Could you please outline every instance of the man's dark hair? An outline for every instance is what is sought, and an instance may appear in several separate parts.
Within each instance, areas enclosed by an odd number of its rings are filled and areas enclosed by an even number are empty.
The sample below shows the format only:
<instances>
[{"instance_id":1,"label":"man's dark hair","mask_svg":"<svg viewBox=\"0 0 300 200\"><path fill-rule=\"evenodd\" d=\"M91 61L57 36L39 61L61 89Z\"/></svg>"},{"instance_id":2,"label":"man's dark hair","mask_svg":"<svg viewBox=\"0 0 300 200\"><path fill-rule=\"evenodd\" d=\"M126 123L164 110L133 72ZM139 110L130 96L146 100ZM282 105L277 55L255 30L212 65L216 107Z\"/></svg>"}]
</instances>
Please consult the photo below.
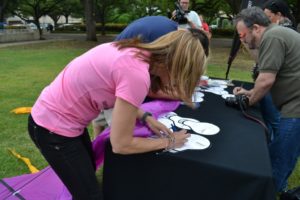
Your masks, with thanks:
<instances>
[{"instance_id":1,"label":"man's dark hair","mask_svg":"<svg viewBox=\"0 0 300 200\"><path fill-rule=\"evenodd\" d=\"M295 18L292 13L291 10L288 5L284 0L269 0L263 4L263 9L267 9L273 13L276 14L279 12L285 17L287 17L291 22L292 23L292 27L290 28L296 29L297 25Z\"/></svg>"},{"instance_id":2,"label":"man's dark hair","mask_svg":"<svg viewBox=\"0 0 300 200\"><path fill-rule=\"evenodd\" d=\"M269 19L261 8L257 7L254 6L254 7L247 8L242 10L236 17L235 16L234 23L235 27L236 25L239 21L243 21L248 28L253 28L251 27L255 24L266 27L270 25L271 23Z\"/></svg>"},{"instance_id":3,"label":"man's dark hair","mask_svg":"<svg viewBox=\"0 0 300 200\"><path fill-rule=\"evenodd\" d=\"M268 9L269 10L273 13L275 14L279 12L285 17L288 17L288 14L290 11L288 4L284 1L280 0L267 0L269 1L265 2L262 8L264 9Z\"/></svg>"}]
</instances>

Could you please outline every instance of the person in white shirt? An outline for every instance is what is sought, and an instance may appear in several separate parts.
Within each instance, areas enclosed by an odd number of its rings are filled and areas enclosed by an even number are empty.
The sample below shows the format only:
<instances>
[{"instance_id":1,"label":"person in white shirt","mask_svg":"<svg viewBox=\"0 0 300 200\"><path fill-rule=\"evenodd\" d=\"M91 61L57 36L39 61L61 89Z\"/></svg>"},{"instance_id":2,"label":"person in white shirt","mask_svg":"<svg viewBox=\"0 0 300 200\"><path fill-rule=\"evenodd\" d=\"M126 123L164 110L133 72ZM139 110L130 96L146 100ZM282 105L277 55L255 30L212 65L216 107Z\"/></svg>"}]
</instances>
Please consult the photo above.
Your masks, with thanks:
<instances>
[{"instance_id":1,"label":"person in white shirt","mask_svg":"<svg viewBox=\"0 0 300 200\"><path fill-rule=\"evenodd\" d=\"M202 29L202 24L198 15L195 11L191 10L189 10L189 0L179 0L178 2L182 9L185 13L185 17L187 18L187 23L181 24L180 22L178 27L181 28L195 28ZM176 13L176 11L173 11L172 19L173 18L174 20Z\"/></svg>"}]
</instances>

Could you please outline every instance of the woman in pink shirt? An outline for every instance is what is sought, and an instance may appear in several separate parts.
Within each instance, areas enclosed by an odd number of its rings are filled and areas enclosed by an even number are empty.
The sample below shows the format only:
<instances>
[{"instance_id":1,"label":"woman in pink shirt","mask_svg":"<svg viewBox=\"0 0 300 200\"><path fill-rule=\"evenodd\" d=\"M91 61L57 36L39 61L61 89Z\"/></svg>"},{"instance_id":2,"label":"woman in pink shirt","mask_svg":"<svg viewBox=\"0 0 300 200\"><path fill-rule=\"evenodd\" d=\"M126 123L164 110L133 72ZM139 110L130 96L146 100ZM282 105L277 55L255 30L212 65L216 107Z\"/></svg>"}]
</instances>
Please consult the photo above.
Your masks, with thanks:
<instances>
[{"instance_id":1,"label":"woman in pink shirt","mask_svg":"<svg viewBox=\"0 0 300 200\"><path fill-rule=\"evenodd\" d=\"M91 143L86 127L102 110L114 107L110 137L114 153L126 154L140 153L163 149L169 149L182 146L190 135L183 130L172 134L165 126L154 119L150 114L139 109L149 90L154 91L161 90L167 93L174 91L183 100L190 104L192 94L197 83L205 68L207 45L205 50L201 43L205 34L199 30L178 30L161 37L151 43L145 44L141 43L136 39L103 44L92 49L71 61L49 86L44 89L33 106L28 128L31 138L72 195L74 199L87 199L91 200L100 198L100 193L95 174L95 165ZM147 124L155 134L159 135L163 132L168 136L155 139L134 137L132 134L137 118Z\"/></svg>"}]
</instances>

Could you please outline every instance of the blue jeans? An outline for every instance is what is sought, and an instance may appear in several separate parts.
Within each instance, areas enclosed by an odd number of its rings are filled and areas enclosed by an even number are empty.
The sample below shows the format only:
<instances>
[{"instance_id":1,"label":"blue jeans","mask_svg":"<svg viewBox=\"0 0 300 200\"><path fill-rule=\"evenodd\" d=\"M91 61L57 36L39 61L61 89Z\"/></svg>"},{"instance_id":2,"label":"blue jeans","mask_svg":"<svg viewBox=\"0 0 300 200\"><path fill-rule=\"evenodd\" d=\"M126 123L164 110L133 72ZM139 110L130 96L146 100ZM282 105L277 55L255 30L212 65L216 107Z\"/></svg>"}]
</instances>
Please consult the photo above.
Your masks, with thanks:
<instances>
[{"instance_id":1,"label":"blue jeans","mask_svg":"<svg viewBox=\"0 0 300 200\"><path fill-rule=\"evenodd\" d=\"M300 154L300 118L281 118L278 131L278 135L270 145L269 148L271 160L272 165L273 175L275 182L277 192L281 192L286 189L287 183L288 178L292 172L297 162L298 157Z\"/></svg>"},{"instance_id":2,"label":"blue jeans","mask_svg":"<svg viewBox=\"0 0 300 200\"><path fill-rule=\"evenodd\" d=\"M280 113L277 109L274 104L271 96L270 93L267 93L260 101L260 108L263 119L268 129L269 135L268 135L271 142L274 140L277 134L277 132L279 124L280 117Z\"/></svg>"}]
</instances>

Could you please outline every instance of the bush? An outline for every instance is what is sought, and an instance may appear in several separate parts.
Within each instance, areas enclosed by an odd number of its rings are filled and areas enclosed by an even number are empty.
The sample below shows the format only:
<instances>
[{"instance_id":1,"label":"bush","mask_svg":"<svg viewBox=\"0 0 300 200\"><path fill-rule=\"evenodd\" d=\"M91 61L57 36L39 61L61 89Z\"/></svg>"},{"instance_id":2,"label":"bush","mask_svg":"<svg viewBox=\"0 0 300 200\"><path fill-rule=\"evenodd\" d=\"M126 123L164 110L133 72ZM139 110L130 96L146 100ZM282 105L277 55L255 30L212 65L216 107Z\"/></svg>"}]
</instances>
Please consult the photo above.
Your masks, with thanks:
<instances>
[{"instance_id":1,"label":"bush","mask_svg":"<svg viewBox=\"0 0 300 200\"><path fill-rule=\"evenodd\" d=\"M62 24L55 28L55 32L63 32L67 33L72 32L86 32L86 26L83 24ZM105 31L107 32L118 33L122 31L128 25L126 24L119 24L113 23L109 23L105 25ZM102 28L102 25L97 23L96 26L96 30L97 32L101 32Z\"/></svg>"},{"instance_id":2,"label":"bush","mask_svg":"<svg viewBox=\"0 0 300 200\"><path fill-rule=\"evenodd\" d=\"M105 30L108 32L117 32L117 33L121 32L126 28L127 24L120 24L112 23L108 23L107 25L106 23ZM101 24L97 24L96 27L97 31L101 31L102 29L102 28Z\"/></svg>"}]
</instances>

